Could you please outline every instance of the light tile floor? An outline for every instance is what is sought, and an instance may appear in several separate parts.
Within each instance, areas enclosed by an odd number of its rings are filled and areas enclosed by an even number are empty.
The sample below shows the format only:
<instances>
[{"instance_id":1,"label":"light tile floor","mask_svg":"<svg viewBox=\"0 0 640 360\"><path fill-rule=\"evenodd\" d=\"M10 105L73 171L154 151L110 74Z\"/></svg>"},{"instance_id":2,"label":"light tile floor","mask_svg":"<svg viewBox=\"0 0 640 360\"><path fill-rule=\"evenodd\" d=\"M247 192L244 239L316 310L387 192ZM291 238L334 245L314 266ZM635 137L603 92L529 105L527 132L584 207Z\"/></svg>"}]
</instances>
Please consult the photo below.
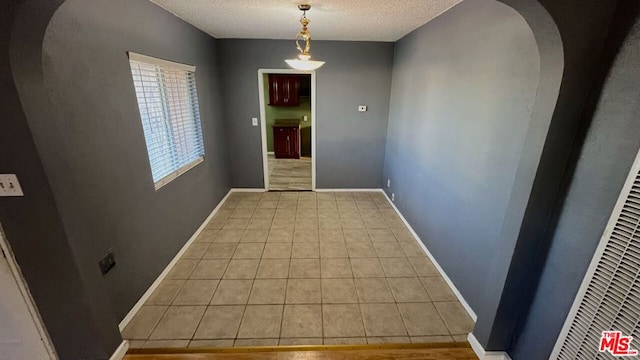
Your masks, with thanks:
<instances>
[{"instance_id":1,"label":"light tile floor","mask_svg":"<svg viewBox=\"0 0 640 360\"><path fill-rule=\"evenodd\" d=\"M266 345L394 343L463 341L475 325L381 192L342 193L270 192L266 193L233 193L123 332L123 337L131 341L131 347L217 347Z\"/></svg>"},{"instance_id":2,"label":"light tile floor","mask_svg":"<svg viewBox=\"0 0 640 360\"><path fill-rule=\"evenodd\" d=\"M268 154L269 183L269 190L312 190L312 165L310 157L302 157L299 159L276 159L273 154Z\"/></svg>"}]
</instances>

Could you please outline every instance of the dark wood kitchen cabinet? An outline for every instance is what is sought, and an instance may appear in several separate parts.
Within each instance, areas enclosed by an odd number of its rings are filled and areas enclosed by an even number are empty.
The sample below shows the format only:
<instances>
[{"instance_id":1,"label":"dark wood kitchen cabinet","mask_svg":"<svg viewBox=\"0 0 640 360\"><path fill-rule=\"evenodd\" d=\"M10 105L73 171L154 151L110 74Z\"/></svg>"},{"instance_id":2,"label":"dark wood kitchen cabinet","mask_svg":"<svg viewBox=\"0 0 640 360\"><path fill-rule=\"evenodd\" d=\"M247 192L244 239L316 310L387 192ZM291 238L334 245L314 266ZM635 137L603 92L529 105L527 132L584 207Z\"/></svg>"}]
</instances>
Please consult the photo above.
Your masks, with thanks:
<instances>
[{"instance_id":1,"label":"dark wood kitchen cabinet","mask_svg":"<svg viewBox=\"0 0 640 360\"><path fill-rule=\"evenodd\" d=\"M299 125L273 125L274 143L274 154L276 158L289 158L300 159L300 129Z\"/></svg>"},{"instance_id":2,"label":"dark wood kitchen cabinet","mask_svg":"<svg viewBox=\"0 0 640 360\"><path fill-rule=\"evenodd\" d=\"M299 106L300 77L296 75L276 74L268 74L269 90L269 106Z\"/></svg>"}]
</instances>

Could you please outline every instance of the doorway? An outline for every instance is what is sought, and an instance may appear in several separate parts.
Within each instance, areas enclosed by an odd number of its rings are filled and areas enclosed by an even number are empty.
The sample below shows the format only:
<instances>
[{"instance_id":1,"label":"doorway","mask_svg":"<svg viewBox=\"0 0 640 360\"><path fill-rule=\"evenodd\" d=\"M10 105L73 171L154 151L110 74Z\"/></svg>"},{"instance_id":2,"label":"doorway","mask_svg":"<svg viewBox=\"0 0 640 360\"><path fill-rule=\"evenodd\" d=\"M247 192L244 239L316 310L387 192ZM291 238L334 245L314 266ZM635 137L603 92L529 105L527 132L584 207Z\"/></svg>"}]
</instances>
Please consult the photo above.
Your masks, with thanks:
<instances>
[{"instance_id":1,"label":"doorway","mask_svg":"<svg viewBox=\"0 0 640 360\"><path fill-rule=\"evenodd\" d=\"M316 149L315 145L316 133L316 76L315 71L301 71L290 69L259 69L258 75L262 144L264 181L265 191L314 191L316 187Z\"/></svg>"}]
</instances>

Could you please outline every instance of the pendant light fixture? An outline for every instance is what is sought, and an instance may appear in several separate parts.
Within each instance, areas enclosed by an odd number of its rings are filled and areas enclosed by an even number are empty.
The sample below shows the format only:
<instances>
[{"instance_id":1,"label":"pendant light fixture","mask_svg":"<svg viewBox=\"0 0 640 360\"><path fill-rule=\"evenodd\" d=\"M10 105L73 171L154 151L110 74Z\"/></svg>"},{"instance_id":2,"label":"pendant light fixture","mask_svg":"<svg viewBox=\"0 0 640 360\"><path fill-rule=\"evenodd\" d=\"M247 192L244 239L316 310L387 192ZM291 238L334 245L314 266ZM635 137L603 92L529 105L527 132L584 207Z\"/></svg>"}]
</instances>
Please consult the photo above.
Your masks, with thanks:
<instances>
[{"instance_id":1,"label":"pendant light fixture","mask_svg":"<svg viewBox=\"0 0 640 360\"><path fill-rule=\"evenodd\" d=\"M308 71L315 70L321 67L326 62L310 60L310 56L309 54L311 38L307 26L310 22L306 16L306 11L310 10L311 5L305 4L299 4L298 9L304 12L299 22L302 24L302 28L296 36L296 46L299 52L298 59L291 59L285 60L288 65L295 69ZM301 47L300 40L304 40L304 48Z\"/></svg>"}]
</instances>

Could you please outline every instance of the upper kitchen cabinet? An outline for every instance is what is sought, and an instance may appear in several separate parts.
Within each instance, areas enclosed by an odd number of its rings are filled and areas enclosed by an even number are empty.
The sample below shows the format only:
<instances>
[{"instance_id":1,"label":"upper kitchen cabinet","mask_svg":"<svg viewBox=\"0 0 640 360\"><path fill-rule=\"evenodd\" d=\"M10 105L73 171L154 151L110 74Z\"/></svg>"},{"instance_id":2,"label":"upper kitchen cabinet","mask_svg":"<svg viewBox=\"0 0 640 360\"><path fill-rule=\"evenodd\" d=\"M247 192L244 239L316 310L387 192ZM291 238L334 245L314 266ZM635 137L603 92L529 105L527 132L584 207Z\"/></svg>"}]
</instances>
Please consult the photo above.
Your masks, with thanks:
<instances>
[{"instance_id":1,"label":"upper kitchen cabinet","mask_svg":"<svg viewBox=\"0 0 640 360\"><path fill-rule=\"evenodd\" d=\"M268 74L269 90L269 105L274 106L299 106L300 88L300 76L296 75L280 74Z\"/></svg>"}]
</instances>

